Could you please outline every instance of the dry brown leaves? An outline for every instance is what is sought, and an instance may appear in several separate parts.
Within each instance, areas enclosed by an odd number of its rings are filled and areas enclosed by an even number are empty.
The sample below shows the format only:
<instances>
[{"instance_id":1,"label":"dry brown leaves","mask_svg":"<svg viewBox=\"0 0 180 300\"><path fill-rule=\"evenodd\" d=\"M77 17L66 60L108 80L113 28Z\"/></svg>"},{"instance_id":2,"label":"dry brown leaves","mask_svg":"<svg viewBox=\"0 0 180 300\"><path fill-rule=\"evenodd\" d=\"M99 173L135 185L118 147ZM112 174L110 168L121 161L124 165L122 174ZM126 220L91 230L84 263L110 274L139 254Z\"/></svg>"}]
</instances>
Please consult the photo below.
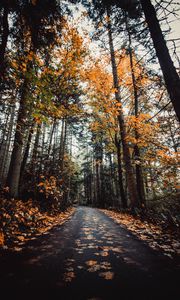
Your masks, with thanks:
<instances>
[{"instance_id":1,"label":"dry brown leaves","mask_svg":"<svg viewBox=\"0 0 180 300\"><path fill-rule=\"evenodd\" d=\"M180 254L180 243L177 237L173 236L173 234L169 232L165 232L160 225L155 225L149 222L145 221L144 222L137 218L133 217L133 216L126 213L123 213L102 209L103 212L114 220L119 224L129 230L139 238L144 241L148 243L150 247L157 250L161 250L164 254L172 258Z\"/></svg>"},{"instance_id":2,"label":"dry brown leaves","mask_svg":"<svg viewBox=\"0 0 180 300\"><path fill-rule=\"evenodd\" d=\"M0 246L3 246L4 244L4 236L3 232L0 232Z\"/></svg>"},{"instance_id":3,"label":"dry brown leaves","mask_svg":"<svg viewBox=\"0 0 180 300\"><path fill-rule=\"evenodd\" d=\"M75 278L75 274L72 270L71 272L68 272L64 274L64 278L63 278L65 282L70 282Z\"/></svg>"},{"instance_id":4,"label":"dry brown leaves","mask_svg":"<svg viewBox=\"0 0 180 300\"><path fill-rule=\"evenodd\" d=\"M25 202L18 200L14 200L0 199L0 246L5 249L9 248L13 250L19 249L19 247L29 240L34 238L42 234L46 234L52 227L63 224L70 217L76 208L68 208L65 212L61 212L51 215L46 212L41 212L39 208L33 204L32 200Z\"/></svg>"},{"instance_id":5,"label":"dry brown leaves","mask_svg":"<svg viewBox=\"0 0 180 300\"><path fill-rule=\"evenodd\" d=\"M114 273L112 272L108 271L106 272L102 272L98 275L101 277L102 277L107 280L112 280L114 277Z\"/></svg>"},{"instance_id":6,"label":"dry brown leaves","mask_svg":"<svg viewBox=\"0 0 180 300\"><path fill-rule=\"evenodd\" d=\"M86 262L86 265L89 266L93 266L97 264L97 261L95 260L90 260Z\"/></svg>"}]
</instances>

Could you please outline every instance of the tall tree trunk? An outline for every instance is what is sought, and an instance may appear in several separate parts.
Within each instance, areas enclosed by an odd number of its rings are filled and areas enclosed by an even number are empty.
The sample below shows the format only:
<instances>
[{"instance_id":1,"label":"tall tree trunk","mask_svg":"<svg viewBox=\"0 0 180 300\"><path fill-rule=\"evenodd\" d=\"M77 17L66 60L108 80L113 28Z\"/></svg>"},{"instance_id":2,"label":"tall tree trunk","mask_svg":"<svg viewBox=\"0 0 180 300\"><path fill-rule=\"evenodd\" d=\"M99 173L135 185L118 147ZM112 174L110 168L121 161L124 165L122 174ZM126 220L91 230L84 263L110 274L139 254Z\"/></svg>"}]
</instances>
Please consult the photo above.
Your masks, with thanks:
<instances>
[{"instance_id":1,"label":"tall tree trunk","mask_svg":"<svg viewBox=\"0 0 180 300\"><path fill-rule=\"evenodd\" d=\"M63 157L63 147L64 135L65 125L65 121L64 119L62 120L61 129L60 144L59 154L59 158L60 172L62 167L63 161L62 163Z\"/></svg>"},{"instance_id":2,"label":"tall tree trunk","mask_svg":"<svg viewBox=\"0 0 180 300\"><path fill-rule=\"evenodd\" d=\"M64 166L64 157L66 145L67 133L67 120L64 120L64 125L63 130L61 150L61 158L60 165L61 171L63 174Z\"/></svg>"},{"instance_id":3,"label":"tall tree trunk","mask_svg":"<svg viewBox=\"0 0 180 300\"><path fill-rule=\"evenodd\" d=\"M40 136L42 124L38 124L37 127L35 139L33 151L32 158L32 171L33 173L36 166L37 168L37 165L38 151Z\"/></svg>"},{"instance_id":4,"label":"tall tree trunk","mask_svg":"<svg viewBox=\"0 0 180 300\"><path fill-rule=\"evenodd\" d=\"M103 152L101 148L102 153L101 151L101 156L100 169L99 167L100 171L100 207L105 208L105 204L106 200L105 193L104 178L104 173L103 158Z\"/></svg>"},{"instance_id":5,"label":"tall tree trunk","mask_svg":"<svg viewBox=\"0 0 180 300\"><path fill-rule=\"evenodd\" d=\"M101 196L100 189L100 179L99 172L100 174L99 169L99 163L96 159L95 163L96 163L95 167L96 177L96 202L99 207L101 206L100 200Z\"/></svg>"},{"instance_id":6,"label":"tall tree trunk","mask_svg":"<svg viewBox=\"0 0 180 300\"><path fill-rule=\"evenodd\" d=\"M67 198L66 200L67 204L69 203L70 205L70 194L72 182L72 179L70 174L68 174L67 190ZM69 151L70 160L72 160L72 151L73 145L72 132L69 131L69 149L68 153ZM88 196L89 194L89 188L88 190Z\"/></svg>"},{"instance_id":7,"label":"tall tree trunk","mask_svg":"<svg viewBox=\"0 0 180 300\"><path fill-rule=\"evenodd\" d=\"M135 181L132 164L131 165L131 160L129 148L126 140L127 136L125 123L124 121L124 117L122 109L121 110L118 119L120 127L120 132L123 150L123 156L125 164L125 167L127 179L127 183L129 195L130 203L132 209L136 206L138 206L138 199ZM113 77L114 85L115 91L116 89L115 96L116 100L121 104L122 104L121 100L120 93L118 78L117 65L116 66L115 54L112 35L112 29L110 16L110 12L109 8L107 8L108 26L108 31L109 43L111 59Z\"/></svg>"},{"instance_id":8,"label":"tall tree trunk","mask_svg":"<svg viewBox=\"0 0 180 300\"><path fill-rule=\"evenodd\" d=\"M145 204L145 199L144 184L143 180L141 163L140 150L137 143L136 143L134 147L135 160L137 160L137 162L135 166L136 174L136 183L139 201L141 206L144 206ZM134 112L137 119L139 114L139 110L138 91L136 82L135 73L133 59L132 45L131 38L131 34L129 30L127 15L125 12L126 31L127 30L129 42L129 46L128 44L130 62L131 74L133 88L134 98ZM135 124L135 137L137 142L139 138L138 128L137 130L136 122Z\"/></svg>"},{"instance_id":9,"label":"tall tree trunk","mask_svg":"<svg viewBox=\"0 0 180 300\"><path fill-rule=\"evenodd\" d=\"M4 183L5 175L6 177L6 172L8 168L9 157L9 153L11 141L13 128L15 116L15 104L12 104L11 110L11 114L9 123L8 128L8 132L7 137L5 142L5 133L3 136L3 140L5 143L5 148L3 149L0 148L0 160L1 158L0 167L0 177ZM3 145L2 143L1 148ZM6 125L7 127L7 124Z\"/></svg>"},{"instance_id":10,"label":"tall tree trunk","mask_svg":"<svg viewBox=\"0 0 180 300\"><path fill-rule=\"evenodd\" d=\"M97 184L96 179L96 160L93 154L92 161L92 167L93 181L92 190L93 188L92 192L93 196L93 206L97 206L98 202L97 201L97 191L96 182Z\"/></svg>"},{"instance_id":11,"label":"tall tree trunk","mask_svg":"<svg viewBox=\"0 0 180 300\"><path fill-rule=\"evenodd\" d=\"M56 118L53 122L52 128L51 129L49 143L48 152L47 156L48 154L48 158L50 156L52 147L52 142L54 133L56 126Z\"/></svg>"},{"instance_id":12,"label":"tall tree trunk","mask_svg":"<svg viewBox=\"0 0 180 300\"><path fill-rule=\"evenodd\" d=\"M6 137L8 124L9 122L9 120L11 109L9 106L7 109L7 111L5 111L5 113L6 115L4 124L1 129L2 131L1 137L0 150L0 160L3 154L3 151Z\"/></svg>"},{"instance_id":13,"label":"tall tree trunk","mask_svg":"<svg viewBox=\"0 0 180 300\"><path fill-rule=\"evenodd\" d=\"M29 92L29 79L25 78L22 91L19 107L18 117L17 122L15 136L13 148L9 170L7 178L7 186L9 186L9 191L11 196L17 198L18 196L18 189L20 176L20 172L22 159L22 151L23 149L25 132L26 132L27 113L28 108L27 107L27 96Z\"/></svg>"},{"instance_id":14,"label":"tall tree trunk","mask_svg":"<svg viewBox=\"0 0 180 300\"><path fill-rule=\"evenodd\" d=\"M124 189L123 182L123 174L122 170L121 155L121 147L120 140L119 142L116 135L115 139L116 137L115 141L117 152L118 169L118 174L119 184L120 194L122 206L123 208L127 208L128 204L127 206L127 201Z\"/></svg>"},{"instance_id":15,"label":"tall tree trunk","mask_svg":"<svg viewBox=\"0 0 180 300\"><path fill-rule=\"evenodd\" d=\"M108 202L112 201L110 202L112 202L112 207L116 206L115 205L115 200L114 202L115 198L114 200L115 196L114 190L113 177L113 167L112 158L112 154L110 153L106 156L108 156L109 162L109 198L110 198Z\"/></svg>"},{"instance_id":16,"label":"tall tree trunk","mask_svg":"<svg viewBox=\"0 0 180 300\"><path fill-rule=\"evenodd\" d=\"M4 3L4 10L2 20L2 34L0 48L0 80L2 80L4 76L5 66L4 62L5 54L8 38L9 32L8 15L9 11L8 10L8 3Z\"/></svg>"},{"instance_id":17,"label":"tall tree trunk","mask_svg":"<svg viewBox=\"0 0 180 300\"><path fill-rule=\"evenodd\" d=\"M151 2L151 0L141 0L141 3L149 29L154 46L162 71L167 89L168 92L173 105L177 116L180 122L180 79L177 72L172 60L161 29L159 22L157 18L155 9Z\"/></svg>"},{"instance_id":18,"label":"tall tree trunk","mask_svg":"<svg viewBox=\"0 0 180 300\"><path fill-rule=\"evenodd\" d=\"M45 159L45 152L46 146L45 148L46 142L45 144L46 132L46 126L43 122L41 125L41 134L42 132L41 139L41 146L39 155L40 159L39 165L39 169L38 171L39 175L42 175L43 171L46 170Z\"/></svg>"},{"instance_id":19,"label":"tall tree trunk","mask_svg":"<svg viewBox=\"0 0 180 300\"><path fill-rule=\"evenodd\" d=\"M23 158L21 166L20 178L20 182L22 182L26 166L29 155L30 148L33 135L34 131L34 122L31 126L31 127L29 131L27 142L25 149Z\"/></svg>"}]
</instances>

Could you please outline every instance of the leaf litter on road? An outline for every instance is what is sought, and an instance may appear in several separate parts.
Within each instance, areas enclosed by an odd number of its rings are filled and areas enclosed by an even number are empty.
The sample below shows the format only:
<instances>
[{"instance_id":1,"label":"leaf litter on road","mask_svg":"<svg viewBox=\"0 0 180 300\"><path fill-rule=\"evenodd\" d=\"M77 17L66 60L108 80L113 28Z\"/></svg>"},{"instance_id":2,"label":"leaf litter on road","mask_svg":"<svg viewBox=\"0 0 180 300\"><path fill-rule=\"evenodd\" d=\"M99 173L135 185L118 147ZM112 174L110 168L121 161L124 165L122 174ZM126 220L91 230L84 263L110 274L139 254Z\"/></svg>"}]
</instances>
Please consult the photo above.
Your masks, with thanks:
<instances>
[{"instance_id":1,"label":"leaf litter on road","mask_svg":"<svg viewBox=\"0 0 180 300\"><path fill-rule=\"evenodd\" d=\"M162 251L165 255L171 258L180 254L180 241L175 238L171 232L165 232L160 225L156 225L150 222L145 221L141 221L138 217L135 217L127 213L116 212L111 210L103 209L100 210L111 218L117 223L129 230L134 234L140 239L146 242L153 249ZM107 243L110 244L109 240Z\"/></svg>"}]
</instances>

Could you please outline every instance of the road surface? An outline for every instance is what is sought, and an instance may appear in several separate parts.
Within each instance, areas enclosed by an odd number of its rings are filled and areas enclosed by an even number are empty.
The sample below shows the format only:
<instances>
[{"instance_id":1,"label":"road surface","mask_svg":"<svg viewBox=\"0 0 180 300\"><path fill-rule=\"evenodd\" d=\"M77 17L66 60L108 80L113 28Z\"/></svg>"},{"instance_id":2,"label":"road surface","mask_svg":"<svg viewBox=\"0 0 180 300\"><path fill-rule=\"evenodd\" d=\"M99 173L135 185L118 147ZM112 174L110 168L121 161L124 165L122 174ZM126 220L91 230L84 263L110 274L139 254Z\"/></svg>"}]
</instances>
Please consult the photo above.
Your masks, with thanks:
<instances>
[{"instance_id":1,"label":"road surface","mask_svg":"<svg viewBox=\"0 0 180 300\"><path fill-rule=\"evenodd\" d=\"M58 226L43 236L27 243L26 247L21 252L0 254L0 293L5 295L2 299L33 299L91 300L141 299L145 300L164 299L174 300L179 299L179 272L175 263L158 252L151 249L143 242L139 240L129 232L116 223L97 209L85 207L78 207L72 218L61 226Z\"/></svg>"}]
</instances>

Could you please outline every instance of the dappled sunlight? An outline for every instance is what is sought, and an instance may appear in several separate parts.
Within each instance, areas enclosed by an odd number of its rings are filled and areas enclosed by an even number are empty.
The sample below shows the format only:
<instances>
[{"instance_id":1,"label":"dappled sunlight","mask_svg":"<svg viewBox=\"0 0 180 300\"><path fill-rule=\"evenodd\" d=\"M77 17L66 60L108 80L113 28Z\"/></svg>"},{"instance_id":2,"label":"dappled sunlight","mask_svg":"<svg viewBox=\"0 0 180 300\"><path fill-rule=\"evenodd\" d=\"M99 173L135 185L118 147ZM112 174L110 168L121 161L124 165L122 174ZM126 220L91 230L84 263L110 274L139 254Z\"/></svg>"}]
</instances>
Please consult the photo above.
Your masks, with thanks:
<instances>
[{"instance_id":1,"label":"dappled sunlight","mask_svg":"<svg viewBox=\"0 0 180 300\"><path fill-rule=\"evenodd\" d=\"M121 273L117 272L117 265L119 260L130 268L140 268L143 272L146 271L138 255L136 258L137 250L129 246L128 240L129 236L125 231L124 236L117 234L117 228L113 227L109 219L104 219L103 213L96 213L96 218L91 216L96 212L94 209L86 208L78 208L83 211L82 220L82 226L77 237L74 241L74 246L72 247L73 253L72 258L67 258L64 263L64 272L62 280L66 285L75 282L77 282L83 278L94 276L95 273L99 280L111 281L115 278L121 278Z\"/></svg>"},{"instance_id":2,"label":"dappled sunlight","mask_svg":"<svg viewBox=\"0 0 180 300\"><path fill-rule=\"evenodd\" d=\"M98 275L101 277L105 279L106 280L112 280L114 276L114 273L112 272L106 271L108 272L102 272Z\"/></svg>"},{"instance_id":3,"label":"dappled sunlight","mask_svg":"<svg viewBox=\"0 0 180 300\"><path fill-rule=\"evenodd\" d=\"M155 274L161 272L162 265L156 253L152 253L143 243L129 235L129 232L122 228L97 209L83 207L79 207L71 219L63 227L52 230L49 235L29 243L26 251L17 252L17 258L20 262L18 270L16 264L8 270L6 277L17 285L21 283L28 289L32 287L43 289L54 289L58 293L68 295L68 292L74 296L69 299L79 299L75 295L81 293L88 294L87 299L100 299L103 293L111 299L108 293L114 288L119 291L126 290L126 286L133 286L134 281L143 284L145 287L151 278L148 274ZM103 224L100 231L98 228ZM86 239L87 235L91 239ZM95 214L95 218L91 217ZM86 299L85 295L82 299ZM153 267L155 272L153 273Z\"/></svg>"},{"instance_id":4,"label":"dappled sunlight","mask_svg":"<svg viewBox=\"0 0 180 300\"><path fill-rule=\"evenodd\" d=\"M62 1L58 0L0 0L0 208L0 290L5 299L49 299L76 300L153 299L159 289L161 298L166 299L161 293L171 286L171 292L167 294L169 299L175 299L179 264L180 245L179 238L180 220L179 216L180 208L179 162L180 78L179 65L180 39L176 34L180 11L179 0L83 0Z\"/></svg>"}]
</instances>

